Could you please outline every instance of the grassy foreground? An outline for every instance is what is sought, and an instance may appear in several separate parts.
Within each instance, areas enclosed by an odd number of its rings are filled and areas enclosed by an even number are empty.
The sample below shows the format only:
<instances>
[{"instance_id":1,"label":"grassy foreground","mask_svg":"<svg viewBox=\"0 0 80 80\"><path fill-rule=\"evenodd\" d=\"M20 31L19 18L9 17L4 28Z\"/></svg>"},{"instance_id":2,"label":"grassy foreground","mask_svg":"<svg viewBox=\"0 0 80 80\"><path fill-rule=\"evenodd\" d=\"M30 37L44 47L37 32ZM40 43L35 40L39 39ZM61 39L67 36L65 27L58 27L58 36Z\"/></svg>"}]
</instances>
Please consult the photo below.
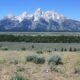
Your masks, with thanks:
<instances>
[{"instance_id":1,"label":"grassy foreground","mask_svg":"<svg viewBox=\"0 0 80 80\"><path fill-rule=\"evenodd\" d=\"M40 51L0 51L0 80L80 80L80 52L59 52L51 51L53 52L47 51L42 52ZM52 56L54 56L55 55L60 56L62 64L56 64L51 64L53 65L48 64L49 60ZM37 63L32 61L32 59L28 57L33 56L35 56L36 54L38 58L39 56ZM58 57L53 59L54 63L57 61L58 61L58 63L59 63L59 60L58 60L59 58ZM42 61L44 61L44 62L41 63L41 62ZM37 64L38 63L39 63L41 64ZM45 59L45 61L44 60Z\"/></svg>"}]
</instances>

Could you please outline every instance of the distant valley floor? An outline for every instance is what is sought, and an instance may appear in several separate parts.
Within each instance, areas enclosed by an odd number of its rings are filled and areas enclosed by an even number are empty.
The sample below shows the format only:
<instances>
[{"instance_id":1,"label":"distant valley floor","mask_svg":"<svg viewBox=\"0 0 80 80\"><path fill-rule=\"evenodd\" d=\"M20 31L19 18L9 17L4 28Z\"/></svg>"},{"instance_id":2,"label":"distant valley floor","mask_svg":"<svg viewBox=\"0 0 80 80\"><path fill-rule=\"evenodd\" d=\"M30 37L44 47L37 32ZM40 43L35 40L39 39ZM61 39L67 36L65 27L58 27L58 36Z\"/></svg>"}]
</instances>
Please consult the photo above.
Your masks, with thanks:
<instances>
[{"instance_id":1,"label":"distant valley floor","mask_svg":"<svg viewBox=\"0 0 80 80\"><path fill-rule=\"evenodd\" d=\"M33 43L19 42L0 42L0 50L20 50L18 51L32 50L43 51L47 50L54 51L74 51L72 52L76 51L80 51L80 43Z\"/></svg>"},{"instance_id":2,"label":"distant valley floor","mask_svg":"<svg viewBox=\"0 0 80 80\"><path fill-rule=\"evenodd\" d=\"M35 36L41 35L44 36L63 36L61 35L68 36L80 36L80 32L0 32L0 36L2 34L6 35L4 34L13 35L21 35L24 36L22 35Z\"/></svg>"}]
</instances>

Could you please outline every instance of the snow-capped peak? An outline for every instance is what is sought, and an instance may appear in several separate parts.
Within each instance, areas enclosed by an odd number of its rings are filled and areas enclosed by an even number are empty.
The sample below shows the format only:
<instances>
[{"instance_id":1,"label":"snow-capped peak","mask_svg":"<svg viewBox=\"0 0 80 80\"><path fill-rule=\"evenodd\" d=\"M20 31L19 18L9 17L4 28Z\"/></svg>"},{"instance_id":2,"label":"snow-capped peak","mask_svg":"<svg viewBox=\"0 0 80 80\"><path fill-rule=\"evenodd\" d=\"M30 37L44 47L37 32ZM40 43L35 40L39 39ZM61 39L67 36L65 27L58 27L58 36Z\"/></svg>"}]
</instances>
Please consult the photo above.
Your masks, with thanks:
<instances>
[{"instance_id":1,"label":"snow-capped peak","mask_svg":"<svg viewBox=\"0 0 80 80\"><path fill-rule=\"evenodd\" d=\"M44 13L41 8L39 8L35 11L34 16L34 21L40 20L38 19L42 17L43 17L43 13Z\"/></svg>"},{"instance_id":2,"label":"snow-capped peak","mask_svg":"<svg viewBox=\"0 0 80 80\"><path fill-rule=\"evenodd\" d=\"M4 18L7 18L13 20L17 20L16 17L17 16L15 16L11 13L9 14Z\"/></svg>"},{"instance_id":3,"label":"snow-capped peak","mask_svg":"<svg viewBox=\"0 0 80 80\"><path fill-rule=\"evenodd\" d=\"M28 14L26 11L24 12L20 15L15 17L13 14L9 14L6 18L8 18L12 20L18 20L20 22L24 20L25 19L34 19L34 21L39 21L40 18L42 18L49 22L50 18L51 19L55 21L56 21L60 22L65 21L63 20L67 18L65 17L61 14L58 13L54 11L47 11L45 12L41 10L43 9L39 8L33 13L35 14Z\"/></svg>"},{"instance_id":4,"label":"snow-capped peak","mask_svg":"<svg viewBox=\"0 0 80 80\"><path fill-rule=\"evenodd\" d=\"M51 19L57 21L61 21L62 19L62 21L67 17L65 17L61 14L58 13L54 11L47 11L44 13L44 17L46 21L49 21Z\"/></svg>"},{"instance_id":5,"label":"snow-capped peak","mask_svg":"<svg viewBox=\"0 0 80 80\"><path fill-rule=\"evenodd\" d=\"M7 18L14 18L14 15L10 13L11 14L8 14Z\"/></svg>"},{"instance_id":6,"label":"snow-capped peak","mask_svg":"<svg viewBox=\"0 0 80 80\"><path fill-rule=\"evenodd\" d=\"M39 8L35 11L34 16L34 21L37 21L41 18L43 18L47 21L51 20L49 19L55 20L60 22L61 21L65 21L63 20L67 18L65 17L61 14L58 13L54 11L47 11L45 12L41 10L43 9Z\"/></svg>"},{"instance_id":7,"label":"snow-capped peak","mask_svg":"<svg viewBox=\"0 0 80 80\"><path fill-rule=\"evenodd\" d=\"M19 16L23 18L24 18L28 16L28 13L26 11L24 12Z\"/></svg>"},{"instance_id":8,"label":"snow-capped peak","mask_svg":"<svg viewBox=\"0 0 80 80\"><path fill-rule=\"evenodd\" d=\"M43 12L41 8L38 8L35 12L34 14L38 14L42 15Z\"/></svg>"},{"instance_id":9,"label":"snow-capped peak","mask_svg":"<svg viewBox=\"0 0 80 80\"><path fill-rule=\"evenodd\" d=\"M27 18L28 14L26 11L24 12L19 16L17 16L17 18L20 22L24 19Z\"/></svg>"},{"instance_id":10,"label":"snow-capped peak","mask_svg":"<svg viewBox=\"0 0 80 80\"><path fill-rule=\"evenodd\" d=\"M22 14L18 16L14 16L13 14L10 14L2 19L1 21L0 19L0 28L1 26L0 31L20 31L18 32L22 31L20 32L24 31L22 32L27 31L25 32L30 31L28 32L32 31L36 31L38 32L41 31L39 32L43 31L41 32L46 31L80 31L80 21L78 21L67 18L61 14L58 13L54 11L45 11L45 12L41 10L43 9L39 8L35 11L36 12L32 14L28 14L26 11L22 13Z\"/></svg>"}]
</instances>

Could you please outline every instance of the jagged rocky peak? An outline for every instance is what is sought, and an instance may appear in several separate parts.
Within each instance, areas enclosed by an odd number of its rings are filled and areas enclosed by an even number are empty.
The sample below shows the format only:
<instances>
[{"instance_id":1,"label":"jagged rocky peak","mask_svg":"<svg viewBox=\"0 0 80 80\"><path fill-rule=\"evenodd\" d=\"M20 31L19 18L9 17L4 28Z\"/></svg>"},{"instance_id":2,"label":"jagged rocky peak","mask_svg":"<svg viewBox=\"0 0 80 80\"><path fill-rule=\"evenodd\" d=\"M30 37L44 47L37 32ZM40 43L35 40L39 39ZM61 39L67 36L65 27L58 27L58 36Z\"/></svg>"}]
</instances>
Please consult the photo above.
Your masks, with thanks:
<instances>
[{"instance_id":1,"label":"jagged rocky peak","mask_svg":"<svg viewBox=\"0 0 80 80\"><path fill-rule=\"evenodd\" d=\"M34 21L38 21L42 16L43 18L43 13L44 13L41 8L39 8L35 11L34 16Z\"/></svg>"},{"instance_id":2,"label":"jagged rocky peak","mask_svg":"<svg viewBox=\"0 0 80 80\"><path fill-rule=\"evenodd\" d=\"M34 15L38 15L36 16L41 15L43 14L43 12L41 8L39 8L35 11Z\"/></svg>"}]
</instances>

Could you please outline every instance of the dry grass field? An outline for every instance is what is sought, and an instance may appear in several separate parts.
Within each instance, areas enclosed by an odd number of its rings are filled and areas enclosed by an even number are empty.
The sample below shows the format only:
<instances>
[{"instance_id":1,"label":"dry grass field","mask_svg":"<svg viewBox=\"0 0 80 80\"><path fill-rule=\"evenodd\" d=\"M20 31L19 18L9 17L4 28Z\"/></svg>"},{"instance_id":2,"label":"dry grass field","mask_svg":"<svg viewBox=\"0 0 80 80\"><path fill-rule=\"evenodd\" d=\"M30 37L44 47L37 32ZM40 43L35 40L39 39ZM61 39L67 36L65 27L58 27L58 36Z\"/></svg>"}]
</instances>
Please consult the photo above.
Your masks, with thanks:
<instances>
[{"instance_id":1,"label":"dry grass field","mask_svg":"<svg viewBox=\"0 0 80 80\"><path fill-rule=\"evenodd\" d=\"M41 52L43 53L39 53L36 51L0 51L0 80L80 80L80 52L57 52L53 51L51 52L47 51ZM31 62L26 61L26 57L31 56L31 55L35 55L44 57L45 59L45 63L41 64L38 64ZM53 55L57 55L61 57L61 60L63 64L55 65L52 66L56 68L52 68L54 69L52 70L50 65L48 64L49 58L53 56ZM18 75L24 78L25 79L12 79L17 75Z\"/></svg>"}]
</instances>

